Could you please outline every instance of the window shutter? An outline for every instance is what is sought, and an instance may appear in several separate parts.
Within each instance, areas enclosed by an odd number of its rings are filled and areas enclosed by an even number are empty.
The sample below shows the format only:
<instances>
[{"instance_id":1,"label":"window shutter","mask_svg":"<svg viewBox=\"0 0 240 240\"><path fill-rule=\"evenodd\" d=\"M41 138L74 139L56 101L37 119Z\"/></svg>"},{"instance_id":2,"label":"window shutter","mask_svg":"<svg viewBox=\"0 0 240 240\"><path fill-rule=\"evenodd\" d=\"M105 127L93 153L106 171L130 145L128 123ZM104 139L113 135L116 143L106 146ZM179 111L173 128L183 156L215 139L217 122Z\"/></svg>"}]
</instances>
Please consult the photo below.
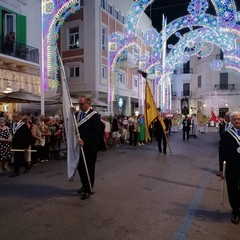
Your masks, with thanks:
<instances>
[{"instance_id":1,"label":"window shutter","mask_svg":"<svg viewBox=\"0 0 240 240\"><path fill-rule=\"evenodd\" d=\"M25 16L18 14L17 13L16 20L16 41L18 42L26 45L27 43L26 39L27 35L26 22L26 16Z\"/></svg>"}]
</instances>

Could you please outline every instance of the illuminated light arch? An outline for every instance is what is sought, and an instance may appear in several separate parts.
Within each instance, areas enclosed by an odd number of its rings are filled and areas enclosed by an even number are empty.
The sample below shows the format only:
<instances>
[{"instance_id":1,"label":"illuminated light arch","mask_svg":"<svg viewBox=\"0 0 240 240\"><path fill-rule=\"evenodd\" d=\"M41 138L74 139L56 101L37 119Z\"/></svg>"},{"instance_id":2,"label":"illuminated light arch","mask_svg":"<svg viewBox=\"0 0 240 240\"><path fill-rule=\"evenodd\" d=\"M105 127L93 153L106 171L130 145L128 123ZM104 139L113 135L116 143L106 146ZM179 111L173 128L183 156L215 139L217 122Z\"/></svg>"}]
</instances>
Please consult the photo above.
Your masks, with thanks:
<instances>
[{"instance_id":1,"label":"illuminated light arch","mask_svg":"<svg viewBox=\"0 0 240 240\"><path fill-rule=\"evenodd\" d=\"M58 78L57 74L58 70L57 59L57 50L56 43L58 38L58 34L61 26L63 25L65 20L69 15L74 13L80 9L80 0L43 0L42 3L42 90L45 91L48 89L57 89L58 85Z\"/></svg>"},{"instance_id":2,"label":"illuminated light arch","mask_svg":"<svg viewBox=\"0 0 240 240\"><path fill-rule=\"evenodd\" d=\"M236 8L234 0L211 0L215 9L217 16L210 15L205 13L206 8L203 8L201 14L197 16L193 14L185 16L173 21L173 22L166 26L166 40L180 29L184 28L189 27L197 26L211 29L219 33L219 29L223 31L220 32L230 32L236 35L240 35L239 26L237 26L235 21L236 15L235 17ZM154 1L143 0L139 0L134 3L130 9L129 13L126 18L126 21L124 29L124 37L121 41L126 43L133 41L133 39L136 35L136 30L137 24L141 15L146 7ZM147 35L144 38L145 44L147 45L152 41L153 53L151 57L155 57L155 60L158 61L161 55L161 49L164 44L162 31L158 36L151 36ZM110 53L110 63L109 61L110 73L111 73L114 67L116 55L114 51ZM112 87L113 83L112 82L113 78L110 78L109 89L109 95L114 95ZM124 48L124 45L120 46L118 42L113 43L120 48ZM197 0L192 0L191 3L195 2ZM122 51L118 49L118 52ZM149 34L151 31L149 29ZM110 111L112 110L110 107Z\"/></svg>"}]
</instances>

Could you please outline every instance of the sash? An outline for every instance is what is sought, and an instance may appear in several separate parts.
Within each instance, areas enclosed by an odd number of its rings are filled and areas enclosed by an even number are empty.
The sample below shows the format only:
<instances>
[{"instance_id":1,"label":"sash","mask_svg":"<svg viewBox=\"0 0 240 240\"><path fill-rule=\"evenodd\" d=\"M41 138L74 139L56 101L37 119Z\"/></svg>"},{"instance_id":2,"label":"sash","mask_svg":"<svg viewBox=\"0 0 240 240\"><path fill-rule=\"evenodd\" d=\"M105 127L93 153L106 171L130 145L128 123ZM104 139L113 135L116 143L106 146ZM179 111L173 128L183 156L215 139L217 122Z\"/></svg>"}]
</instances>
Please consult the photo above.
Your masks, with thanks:
<instances>
[{"instance_id":1,"label":"sash","mask_svg":"<svg viewBox=\"0 0 240 240\"><path fill-rule=\"evenodd\" d=\"M240 153L240 136L238 136L238 135L232 128L228 128L227 130L228 134L229 132L231 136L235 139L239 146L237 149L237 152Z\"/></svg>"},{"instance_id":2,"label":"sash","mask_svg":"<svg viewBox=\"0 0 240 240\"><path fill-rule=\"evenodd\" d=\"M77 127L81 126L81 125L90 119L90 118L94 115L98 113L96 111L92 111L90 114L86 115L86 117L79 122L78 121Z\"/></svg>"},{"instance_id":3,"label":"sash","mask_svg":"<svg viewBox=\"0 0 240 240\"><path fill-rule=\"evenodd\" d=\"M13 130L13 134L15 134L17 130L25 124L24 122L21 122L18 124L17 125Z\"/></svg>"}]
</instances>

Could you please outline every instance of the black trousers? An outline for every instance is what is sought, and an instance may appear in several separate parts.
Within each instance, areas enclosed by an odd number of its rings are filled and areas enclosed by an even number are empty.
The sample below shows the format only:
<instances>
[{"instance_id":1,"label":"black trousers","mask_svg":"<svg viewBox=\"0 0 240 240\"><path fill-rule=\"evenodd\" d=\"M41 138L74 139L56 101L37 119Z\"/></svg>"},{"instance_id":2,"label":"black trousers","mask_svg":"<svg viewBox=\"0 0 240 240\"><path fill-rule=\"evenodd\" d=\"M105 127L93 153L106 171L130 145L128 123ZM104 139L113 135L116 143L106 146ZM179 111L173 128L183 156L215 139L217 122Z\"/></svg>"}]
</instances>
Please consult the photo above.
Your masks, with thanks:
<instances>
[{"instance_id":1,"label":"black trousers","mask_svg":"<svg viewBox=\"0 0 240 240\"><path fill-rule=\"evenodd\" d=\"M95 178L95 167L97 156L97 151L93 150L92 151L88 150L85 150L84 152L85 156L90 180L92 189L93 189ZM78 170L83 189L84 187L85 192L91 192L90 185L89 187L89 182L82 154L82 152L81 152L78 166Z\"/></svg>"},{"instance_id":2,"label":"black trousers","mask_svg":"<svg viewBox=\"0 0 240 240\"><path fill-rule=\"evenodd\" d=\"M131 145L137 146L137 143L138 135L137 131L130 131L129 134L130 132L129 139L129 145L130 145L133 146Z\"/></svg>"},{"instance_id":3,"label":"black trousers","mask_svg":"<svg viewBox=\"0 0 240 240\"><path fill-rule=\"evenodd\" d=\"M183 129L183 140L185 140L185 136L186 136L188 141L189 138L189 131L191 130L187 129Z\"/></svg>"},{"instance_id":4,"label":"black trousers","mask_svg":"<svg viewBox=\"0 0 240 240\"><path fill-rule=\"evenodd\" d=\"M233 173L231 172L230 174L226 174L226 179L228 194L229 202L233 212L232 213L239 216L240 212L240 175L239 173Z\"/></svg>"},{"instance_id":5,"label":"black trousers","mask_svg":"<svg viewBox=\"0 0 240 240\"><path fill-rule=\"evenodd\" d=\"M166 152L167 144L166 137L164 136L159 136L157 139L158 144L158 148L159 152L162 152L162 141L163 143L163 152Z\"/></svg>"},{"instance_id":6,"label":"black trousers","mask_svg":"<svg viewBox=\"0 0 240 240\"><path fill-rule=\"evenodd\" d=\"M22 167L26 168L25 169L25 170L29 170L29 168L30 168L28 163L26 159L25 160L25 155L24 153L26 152L15 152L14 155L14 172L18 174L19 174L21 166Z\"/></svg>"}]
</instances>

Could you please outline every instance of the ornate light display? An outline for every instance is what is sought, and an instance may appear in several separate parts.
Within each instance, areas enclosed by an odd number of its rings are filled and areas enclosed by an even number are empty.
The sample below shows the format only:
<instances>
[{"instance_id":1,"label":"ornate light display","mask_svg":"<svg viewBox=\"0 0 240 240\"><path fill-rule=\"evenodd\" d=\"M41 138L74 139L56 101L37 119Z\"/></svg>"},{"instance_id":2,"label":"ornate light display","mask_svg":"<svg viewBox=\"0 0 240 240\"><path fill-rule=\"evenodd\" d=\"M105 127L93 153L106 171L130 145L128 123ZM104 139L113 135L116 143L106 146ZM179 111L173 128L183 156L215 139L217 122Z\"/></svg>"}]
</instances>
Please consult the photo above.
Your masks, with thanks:
<instances>
[{"instance_id":1,"label":"ornate light display","mask_svg":"<svg viewBox=\"0 0 240 240\"><path fill-rule=\"evenodd\" d=\"M210 64L211 69L214 71L220 71L221 70L223 66L223 62L220 60L214 59Z\"/></svg>"},{"instance_id":2,"label":"ornate light display","mask_svg":"<svg viewBox=\"0 0 240 240\"><path fill-rule=\"evenodd\" d=\"M207 14L208 4L207 0L192 0L188 8L190 15L184 16L173 21L166 26L167 27L157 34L155 30L151 29L146 31L143 38L145 45L152 47L151 61L142 61L145 72L149 67L150 62L153 65L161 59L161 54L164 43L166 41L174 34L181 40L174 46L168 45L171 50L166 59L166 66L164 70L158 71L155 65L155 71L161 72L165 75L157 78L160 85L164 82L158 80L163 79L173 72L175 65L188 61L193 54L203 57L209 56L213 48L213 44L221 48L224 53L225 63L227 69L232 69L239 72L240 67L239 60L236 64L236 56L240 56L236 52L236 39L240 37L240 26L237 22L240 18L240 14L236 12L236 8L234 0L210 0L215 8L216 16ZM154 0L136 0L132 6L126 18L126 22L124 30L124 36L115 37L113 33L109 38L109 46L111 46L109 53L109 66L112 73L119 54L130 45L136 44L136 28L139 19L144 10ZM109 101L113 99L114 91L112 79L111 77L109 84ZM184 28L189 28L191 32L182 36L178 31ZM220 68L221 62L213 62L212 65L214 69ZM193 30L194 25L199 28L197 30ZM231 56L235 56L235 61L232 60ZM225 53L229 53L226 58ZM186 51L186 47L190 51ZM110 107L109 111L113 110Z\"/></svg>"},{"instance_id":3,"label":"ornate light display","mask_svg":"<svg viewBox=\"0 0 240 240\"><path fill-rule=\"evenodd\" d=\"M204 58L202 57L206 57L210 55L213 49L213 44L208 42L202 42L196 45L196 51L198 56Z\"/></svg>"},{"instance_id":4,"label":"ornate light display","mask_svg":"<svg viewBox=\"0 0 240 240\"><path fill-rule=\"evenodd\" d=\"M57 75L58 71L57 54L56 43L59 37L59 32L60 28L64 23L65 19L71 14L75 13L76 11L80 9L80 0L42 0L42 90L53 89L57 89L58 85L58 77Z\"/></svg>"},{"instance_id":5,"label":"ornate light display","mask_svg":"<svg viewBox=\"0 0 240 240\"><path fill-rule=\"evenodd\" d=\"M192 15L196 15L194 16L200 15L204 15L206 11L208 8L208 2L204 0L192 0L189 6L188 7L188 12Z\"/></svg>"}]
</instances>

